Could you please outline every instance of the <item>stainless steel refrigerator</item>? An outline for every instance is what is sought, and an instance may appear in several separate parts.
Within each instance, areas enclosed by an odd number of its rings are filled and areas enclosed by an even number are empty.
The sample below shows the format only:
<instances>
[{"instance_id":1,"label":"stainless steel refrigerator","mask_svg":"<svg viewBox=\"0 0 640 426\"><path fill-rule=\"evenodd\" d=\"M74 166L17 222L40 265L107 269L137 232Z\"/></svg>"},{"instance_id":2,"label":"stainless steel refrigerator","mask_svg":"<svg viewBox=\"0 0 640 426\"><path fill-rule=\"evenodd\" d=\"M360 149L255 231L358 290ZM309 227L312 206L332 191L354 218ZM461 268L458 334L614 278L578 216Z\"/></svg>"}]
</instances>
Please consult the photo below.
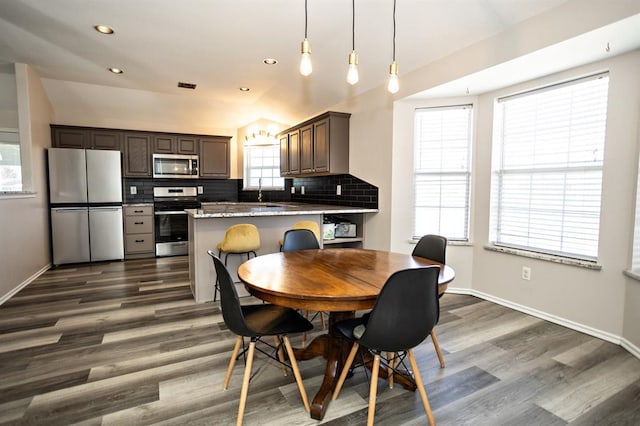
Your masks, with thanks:
<instances>
[{"instance_id":1,"label":"stainless steel refrigerator","mask_svg":"<svg viewBox=\"0 0 640 426\"><path fill-rule=\"evenodd\" d=\"M121 156L119 151L49 148L48 153L49 187L49 197L51 213L51 228L54 265L84 262L120 259L124 259L124 249L122 207Z\"/></svg>"}]
</instances>

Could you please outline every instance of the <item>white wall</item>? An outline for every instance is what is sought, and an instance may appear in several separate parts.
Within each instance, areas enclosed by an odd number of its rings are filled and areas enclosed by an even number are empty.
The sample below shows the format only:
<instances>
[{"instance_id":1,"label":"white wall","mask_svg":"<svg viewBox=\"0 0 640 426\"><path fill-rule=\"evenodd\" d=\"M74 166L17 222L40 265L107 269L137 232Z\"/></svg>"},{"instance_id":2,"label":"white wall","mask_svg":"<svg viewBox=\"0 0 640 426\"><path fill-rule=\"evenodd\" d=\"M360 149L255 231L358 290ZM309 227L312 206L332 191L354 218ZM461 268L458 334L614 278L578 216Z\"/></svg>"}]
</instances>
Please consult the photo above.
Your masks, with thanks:
<instances>
[{"instance_id":1,"label":"white wall","mask_svg":"<svg viewBox=\"0 0 640 426\"><path fill-rule=\"evenodd\" d=\"M624 327L622 335L625 340L623 342L634 346L636 351L636 356L640 357L640 308L640 283L639 281L628 278L626 280L626 284Z\"/></svg>"},{"instance_id":2,"label":"white wall","mask_svg":"<svg viewBox=\"0 0 640 426\"><path fill-rule=\"evenodd\" d=\"M474 213L476 219L473 276L473 290L577 323L612 336L621 336L623 333L626 281L621 272L629 267L635 198L634 194L638 154L637 128L640 115L639 97L640 93L640 50L614 58L480 96L477 111L479 126L477 137L477 152L486 153L476 163L476 178L473 190L477 199L488 200L490 193L490 177L491 165L489 155L492 145L493 104L496 97L543 85L605 70L610 70L608 113L603 178L598 264L603 267L599 271L484 250L483 245L489 239L489 207L487 202L477 204ZM530 266L532 271L531 281L520 280L522 266Z\"/></svg>"},{"instance_id":3,"label":"white wall","mask_svg":"<svg viewBox=\"0 0 640 426\"><path fill-rule=\"evenodd\" d=\"M17 288L26 283L36 274L49 267L50 263L47 198L47 190L45 170L45 149L50 146L50 124L52 110L39 77L28 65L16 64L16 78L18 85L18 108L29 112L26 116L21 114L20 119L21 138L31 138L31 156L32 174L30 180L34 194L25 198L0 198L0 301L4 301Z\"/></svg>"}]
</instances>

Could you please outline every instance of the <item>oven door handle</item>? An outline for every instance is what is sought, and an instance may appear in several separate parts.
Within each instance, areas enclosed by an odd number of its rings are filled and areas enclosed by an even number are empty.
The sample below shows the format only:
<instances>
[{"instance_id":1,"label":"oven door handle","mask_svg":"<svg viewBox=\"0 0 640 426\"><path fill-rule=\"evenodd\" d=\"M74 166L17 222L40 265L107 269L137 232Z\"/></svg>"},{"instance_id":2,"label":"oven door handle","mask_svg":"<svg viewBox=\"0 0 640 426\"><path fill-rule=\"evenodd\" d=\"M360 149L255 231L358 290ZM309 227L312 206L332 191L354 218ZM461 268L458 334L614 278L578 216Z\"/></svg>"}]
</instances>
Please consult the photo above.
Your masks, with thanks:
<instances>
[{"instance_id":1,"label":"oven door handle","mask_svg":"<svg viewBox=\"0 0 640 426\"><path fill-rule=\"evenodd\" d=\"M188 214L184 211L157 211L153 214L158 215L185 215Z\"/></svg>"}]
</instances>

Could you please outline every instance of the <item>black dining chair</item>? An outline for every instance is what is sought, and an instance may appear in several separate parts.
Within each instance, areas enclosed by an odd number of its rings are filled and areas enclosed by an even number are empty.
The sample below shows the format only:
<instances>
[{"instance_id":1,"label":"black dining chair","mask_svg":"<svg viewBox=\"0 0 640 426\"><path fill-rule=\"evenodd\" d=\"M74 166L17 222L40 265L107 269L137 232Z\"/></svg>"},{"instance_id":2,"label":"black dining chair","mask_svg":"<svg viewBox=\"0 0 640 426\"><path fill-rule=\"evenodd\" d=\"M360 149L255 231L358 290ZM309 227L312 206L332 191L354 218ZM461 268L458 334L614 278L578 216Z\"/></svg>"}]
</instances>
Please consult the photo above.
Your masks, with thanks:
<instances>
[{"instance_id":1,"label":"black dining chair","mask_svg":"<svg viewBox=\"0 0 640 426\"><path fill-rule=\"evenodd\" d=\"M348 339L354 342L342 371L332 397L335 400L339 394L359 348L373 356L372 374L369 394L368 425L372 425L374 419L378 377L381 364L386 369L389 380L393 380L394 374L401 375L414 383L420 395L430 426L435 423L428 399L412 349L423 341L430 333L439 318L438 280L439 266L429 266L398 271L389 277L383 287L367 320L362 317L339 322L334 325L335 329ZM408 357L413 375L404 363ZM380 357L384 351L387 355L387 359ZM363 356L362 365L366 363Z\"/></svg>"},{"instance_id":2,"label":"black dining chair","mask_svg":"<svg viewBox=\"0 0 640 426\"><path fill-rule=\"evenodd\" d=\"M446 264L446 257L447 239L439 235L429 234L422 236L412 251L412 255L433 260L442 264ZM431 333L431 337L441 368L445 368L445 362L436 334L435 329L433 329ZM438 297L442 297L441 293Z\"/></svg>"},{"instance_id":3,"label":"black dining chair","mask_svg":"<svg viewBox=\"0 0 640 426\"><path fill-rule=\"evenodd\" d=\"M313 328L312 324L293 309L270 304L250 305L241 305L236 288L227 269L218 257L210 252L213 261L220 288L221 308L224 321L230 331L238 336L236 341L223 384L223 389L227 389L236 360L246 352L247 354L237 419L237 425L241 425L243 420L252 368L254 354L256 350L292 370L306 411L310 411L308 399L297 364L290 341L287 334L308 332ZM259 341L273 351L270 353L255 345ZM274 337L275 345L266 342L262 337ZM290 363L286 363L282 349L283 345L286 349ZM248 348L244 346L244 337L251 338Z\"/></svg>"},{"instance_id":4,"label":"black dining chair","mask_svg":"<svg viewBox=\"0 0 640 426\"><path fill-rule=\"evenodd\" d=\"M289 252L301 250L316 249L320 249L319 244L315 233L308 229L289 229L284 234L281 252ZM312 322L319 314L320 317L322 329L325 330L324 312L317 312L311 319ZM302 337L302 345L304 346L306 342L306 332ZM309 318L309 311L305 311L305 318Z\"/></svg>"},{"instance_id":5,"label":"black dining chair","mask_svg":"<svg viewBox=\"0 0 640 426\"><path fill-rule=\"evenodd\" d=\"M429 259L440 263L444 265L446 260L446 256L447 238L437 235L430 234L422 237L418 242L411 255ZM435 329L432 329L430 334L441 368L445 368L445 362L436 334ZM365 322L367 321L370 314L368 313L363 316ZM442 298L442 294L439 294L438 298Z\"/></svg>"},{"instance_id":6,"label":"black dining chair","mask_svg":"<svg viewBox=\"0 0 640 426\"><path fill-rule=\"evenodd\" d=\"M310 229L290 229L285 232L283 239L282 251L287 252L310 249L319 249L320 247L316 235Z\"/></svg>"}]
</instances>

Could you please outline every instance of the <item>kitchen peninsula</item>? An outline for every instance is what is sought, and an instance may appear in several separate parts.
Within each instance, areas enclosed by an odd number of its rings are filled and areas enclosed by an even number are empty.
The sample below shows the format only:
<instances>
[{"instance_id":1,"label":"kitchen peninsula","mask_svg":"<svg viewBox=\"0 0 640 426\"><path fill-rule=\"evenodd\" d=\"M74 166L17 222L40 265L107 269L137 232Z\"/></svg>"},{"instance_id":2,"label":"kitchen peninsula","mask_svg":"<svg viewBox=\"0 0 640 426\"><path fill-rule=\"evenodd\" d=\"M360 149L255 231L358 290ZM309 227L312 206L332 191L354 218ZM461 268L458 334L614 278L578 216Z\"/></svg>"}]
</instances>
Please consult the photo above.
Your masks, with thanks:
<instances>
[{"instance_id":1,"label":"kitchen peninsula","mask_svg":"<svg viewBox=\"0 0 640 426\"><path fill-rule=\"evenodd\" d=\"M329 205L298 203L249 203L224 202L222 203L204 203L200 209L188 209L189 245L189 275L192 292L197 303L202 303L213 300L213 287L216 278L211 259L206 250L213 250L217 253L217 244L223 240L227 228L237 223L251 223L257 226L260 232L261 246L258 256L279 251L279 241L286 230L290 229L295 222L306 220L316 221L321 227L325 216L334 216L352 223L356 225L356 237L338 238L320 241L322 246L353 247L362 247L364 229L368 215L379 211L376 209ZM238 281L236 273L238 266L247 258L234 255L228 258L228 268L234 280Z\"/></svg>"}]
</instances>

